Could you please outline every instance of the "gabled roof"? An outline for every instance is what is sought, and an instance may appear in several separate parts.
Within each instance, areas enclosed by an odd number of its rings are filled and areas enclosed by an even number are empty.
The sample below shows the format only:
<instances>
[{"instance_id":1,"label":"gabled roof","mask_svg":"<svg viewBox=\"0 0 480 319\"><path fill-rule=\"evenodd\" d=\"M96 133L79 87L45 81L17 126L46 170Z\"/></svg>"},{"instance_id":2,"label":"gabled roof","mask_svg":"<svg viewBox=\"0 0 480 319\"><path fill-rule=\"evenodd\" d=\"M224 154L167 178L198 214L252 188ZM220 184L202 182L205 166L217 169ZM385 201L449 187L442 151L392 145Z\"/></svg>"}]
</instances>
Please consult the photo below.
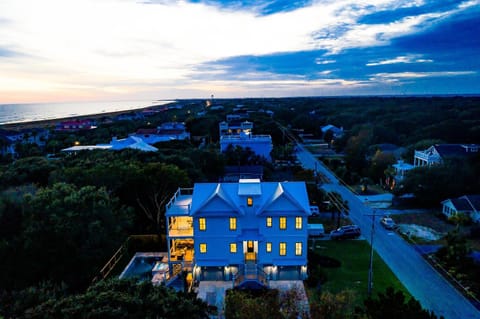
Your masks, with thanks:
<instances>
[{"instance_id":1,"label":"gabled roof","mask_svg":"<svg viewBox=\"0 0 480 319\"><path fill-rule=\"evenodd\" d=\"M257 212L258 216L265 212L268 208L272 207L282 199L284 199L299 210L304 212L309 215L311 214L308 198L303 198L302 194L306 194L304 183L303 186L303 191L300 187L303 183L295 183L294 187L289 187L291 183L286 182L284 183L278 183L275 188L272 194L268 195L263 205ZM298 201L297 198L304 199L300 201Z\"/></svg>"},{"instance_id":2,"label":"gabled roof","mask_svg":"<svg viewBox=\"0 0 480 319\"><path fill-rule=\"evenodd\" d=\"M110 148L113 150L121 150L126 148L135 149L143 151L158 151L158 149L144 142L141 138L133 136L129 136L128 138L117 140L118 139L113 139L111 143L110 143L112 147Z\"/></svg>"},{"instance_id":3,"label":"gabled roof","mask_svg":"<svg viewBox=\"0 0 480 319\"><path fill-rule=\"evenodd\" d=\"M448 199L444 201L442 201L442 205L443 204L447 202L450 201L457 211L480 211L480 195L465 195L460 197L452 199Z\"/></svg>"},{"instance_id":4,"label":"gabled roof","mask_svg":"<svg viewBox=\"0 0 480 319\"><path fill-rule=\"evenodd\" d=\"M330 130L331 130L335 133L339 133L344 131L342 129L330 124L327 125L322 127L321 130L324 133Z\"/></svg>"},{"instance_id":5,"label":"gabled roof","mask_svg":"<svg viewBox=\"0 0 480 319\"><path fill-rule=\"evenodd\" d=\"M222 215L254 213L259 214L265 211L278 211L280 206L283 210L299 211L304 212L306 216L311 214L305 182L261 182L257 179L252 180L242 180L238 183L196 183L193 191L192 200L191 215L202 213L213 214L217 212ZM254 201L253 210L246 206L246 196L252 196Z\"/></svg>"},{"instance_id":6,"label":"gabled roof","mask_svg":"<svg viewBox=\"0 0 480 319\"><path fill-rule=\"evenodd\" d=\"M201 211L211 203L218 199L235 213L240 213L240 212L237 206L224 189L221 183L216 184L195 184L193 196L192 201L192 205L191 214L194 215ZM212 186L215 188L212 190Z\"/></svg>"},{"instance_id":7,"label":"gabled roof","mask_svg":"<svg viewBox=\"0 0 480 319\"><path fill-rule=\"evenodd\" d=\"M474 144L467 145L463 144L435 144L433 146L437 152L441 157L445 157L462 156L462 157L467 156L472 154L476 154L476 152L469 151L470 149L475 148L479 149L480 145Z\"/></svg>"}]
</instances>

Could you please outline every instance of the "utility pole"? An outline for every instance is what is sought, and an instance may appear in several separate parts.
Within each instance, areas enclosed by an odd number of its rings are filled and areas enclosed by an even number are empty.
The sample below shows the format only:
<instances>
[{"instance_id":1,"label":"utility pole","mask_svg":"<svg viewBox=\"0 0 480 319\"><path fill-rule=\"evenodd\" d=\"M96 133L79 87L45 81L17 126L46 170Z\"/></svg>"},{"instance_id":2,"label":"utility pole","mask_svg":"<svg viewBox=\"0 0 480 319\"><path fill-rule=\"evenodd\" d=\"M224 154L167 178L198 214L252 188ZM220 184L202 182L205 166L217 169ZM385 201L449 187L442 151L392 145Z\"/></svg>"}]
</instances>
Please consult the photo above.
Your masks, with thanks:
<instances>
[{"instance_id":1,"label":"utility pole","mask_svg":"<svg viewBox=\"0 0 480 319\"><path fill-rule=\"evenodd\" d=\"M373 284L373 248L374 232L375 210L374 213L370 216L372 216L371 231L371 238L370 261L369 266L368 281L368 296L370 297Z\"/></svg>"},{"instance_id":2,"label":"utility pole","mask_svg":"<svg viewBox=\"0 0 480 319\"><path fill-rule=\"evenodd\" d=\"M373 250L374 244L374 237L375 223L376 211L377 210L373 209L373 214L367 214L364 216L370 216L372 217L371 228L371 237L370 246L371 244L370 253L369 268L368 277L368 281L367 292L369 297L371 296L373 285L373 256L374 248ZM368 199L365 199L365 204L367 207L368 203Z\"/></svg>"}]
</instances>

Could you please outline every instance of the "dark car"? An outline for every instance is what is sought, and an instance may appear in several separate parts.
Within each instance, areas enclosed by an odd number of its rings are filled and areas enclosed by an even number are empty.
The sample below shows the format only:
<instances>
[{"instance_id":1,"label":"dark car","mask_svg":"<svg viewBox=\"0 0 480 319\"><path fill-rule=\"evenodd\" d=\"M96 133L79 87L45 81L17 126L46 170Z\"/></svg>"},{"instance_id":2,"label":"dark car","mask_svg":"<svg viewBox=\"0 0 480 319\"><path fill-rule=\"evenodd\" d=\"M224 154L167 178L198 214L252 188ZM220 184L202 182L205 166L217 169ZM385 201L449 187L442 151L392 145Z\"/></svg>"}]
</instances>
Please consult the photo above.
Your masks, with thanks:
<instances>
[{"instance_id":1,"label":"dark car","mask_svg":"<svg viewBox=\"0 0 480 319\"><path fill-rule=\"evenodd\" d=\"M332 231L330 234L330 238L333 239L347 239L358 238L361 234L360 228L356 225L346 225L348 226L343 226L337 229Z\"/></svg>"}]
</instances>

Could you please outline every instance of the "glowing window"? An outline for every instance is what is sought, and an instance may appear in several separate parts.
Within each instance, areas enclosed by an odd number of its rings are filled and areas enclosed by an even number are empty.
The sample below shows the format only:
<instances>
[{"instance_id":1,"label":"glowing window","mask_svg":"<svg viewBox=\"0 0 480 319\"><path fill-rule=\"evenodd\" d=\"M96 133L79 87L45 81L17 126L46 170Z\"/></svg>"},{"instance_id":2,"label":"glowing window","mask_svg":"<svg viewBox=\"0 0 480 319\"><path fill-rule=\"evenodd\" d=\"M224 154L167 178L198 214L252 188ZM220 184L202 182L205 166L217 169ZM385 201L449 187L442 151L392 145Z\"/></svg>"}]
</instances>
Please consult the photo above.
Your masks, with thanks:
<instances>
[{"instance_id":1,"label":"glowing window","mask_svg":"<svg viewBox=\"0 0 480 319\"><path fill-rule=\"evenodd\" d=\"M300 256L302 255L302 242L296 242L295 247L295 255Z\"/></svg>"},{"instance_id":2,"label":"glowing window","mask_svg":"<svg viewBox=\"0 0 480 319\"><path fill-rule=\"evenodd\" d=\"M302 229L302 217L296 217L295 222L295 228L298 229Z\"/></svg>"},{"instance_id":3,"label":"glowing window","mask_svg":"<svg viewBox=\"0 0 480 319\"><path fill-rule=\"evenodd\" d=\"M232 253L236 253L237 251L237 244L235 243L230 243L230 252Z\"/></svg>"},{"instance_id":4,"label":"glowing window","mask_svg":"<svg viewBox=\"0 0 480 319\"><path fill-rule=\"evenodd\" d=\"M236 230L237 228L237 218L233 217L230 218L229 229L232 230Z\"/></svg>"},{"instance_id":5,"label":"glowing window","mask_svg":"<svg viewBox=\"0 0 480 319\"><path fill-rule=\"evenodd\" d=\"M206 219L204 218L199 218L199 230L204 231L206 230Z\"/></svg>"},{"instance_id":6,"label":"glowing window","mask_svg":"<svg viewBox=\"0 0 480 319\"><path fill-rule=\"evenodd\" d=\"M272 251L272 244L271 242L267 242L266 245L266 252L269 253Z\"/></svg>"},{"instance_id":7,"label":"glowing window","mask_svg":"<svg viewBox=\"0 0 480 319\"><path fill-rule=\"evenodd\" d=\"M200 247L200 253L206 253L207 251L207 244L205 243L201 243L199 247Z\"/></svg>"},{"instance_id":8,"label":"glowing window","mask_svg":"<svg viewBox=\"0 0 480 319\"><path fill-rule=\"evenodd\" d=\"M280 217L279 222L279 228L283 230L285 230L287 228L287 224L286 217Z\"/></svg>"},{"instance_id":9,"label":"glowing window","mask_svg":"<svg viewBox=\"0 0 480 319\"><path fill-rule=\"evenodd\" d=\"M280 256L286 256L286 244L285 242L281 242L279 245L279 252Z\"/></svg>"},{"instance_id":10,"label":"glowing window","mask_svg":"<svg viewBox=\"0 0 480 319\"><path fill-rule=\"evenodd\" d=\"M249 207L253 206L253 198L252 197L248 197L247 200L247 206L251 206Z\"/></svg>"},{"instance_id":11,"label":"glowing window","mask_svg":"<svg viewBox=\"0 0 480 319\"><path fill-rule=\"evenodd\" d=\"M266 227L272 227L272 217L267 217L266 220Z\"/></svg>"}]
</instances>

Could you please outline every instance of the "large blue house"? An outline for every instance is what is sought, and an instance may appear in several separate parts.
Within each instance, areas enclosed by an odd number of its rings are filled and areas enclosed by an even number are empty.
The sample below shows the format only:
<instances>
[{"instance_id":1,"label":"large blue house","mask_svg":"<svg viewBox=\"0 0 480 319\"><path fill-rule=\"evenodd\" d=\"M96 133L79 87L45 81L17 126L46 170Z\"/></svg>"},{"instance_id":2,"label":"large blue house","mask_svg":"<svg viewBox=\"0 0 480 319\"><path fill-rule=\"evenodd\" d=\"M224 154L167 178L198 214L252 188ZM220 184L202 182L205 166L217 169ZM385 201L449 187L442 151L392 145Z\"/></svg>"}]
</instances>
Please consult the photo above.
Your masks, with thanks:
<instances>
[{"instance_id":1,"label":"large blue house","mask_svg":"<svg viewBox=\"0 0 480 319\"><path fill-rule=\"evenodd\" d=\"M257 179L245 179L235 183L196 183L193 189L179 189L168 205L166 213L167 220L168 258L171 270L181 268L191 271L195 280L233 281L235 286L268 285L269 280L301 280L306 277L307 267L307 218L311 214L305 182L261 182Z\"/></svg>"}]
</instances>

